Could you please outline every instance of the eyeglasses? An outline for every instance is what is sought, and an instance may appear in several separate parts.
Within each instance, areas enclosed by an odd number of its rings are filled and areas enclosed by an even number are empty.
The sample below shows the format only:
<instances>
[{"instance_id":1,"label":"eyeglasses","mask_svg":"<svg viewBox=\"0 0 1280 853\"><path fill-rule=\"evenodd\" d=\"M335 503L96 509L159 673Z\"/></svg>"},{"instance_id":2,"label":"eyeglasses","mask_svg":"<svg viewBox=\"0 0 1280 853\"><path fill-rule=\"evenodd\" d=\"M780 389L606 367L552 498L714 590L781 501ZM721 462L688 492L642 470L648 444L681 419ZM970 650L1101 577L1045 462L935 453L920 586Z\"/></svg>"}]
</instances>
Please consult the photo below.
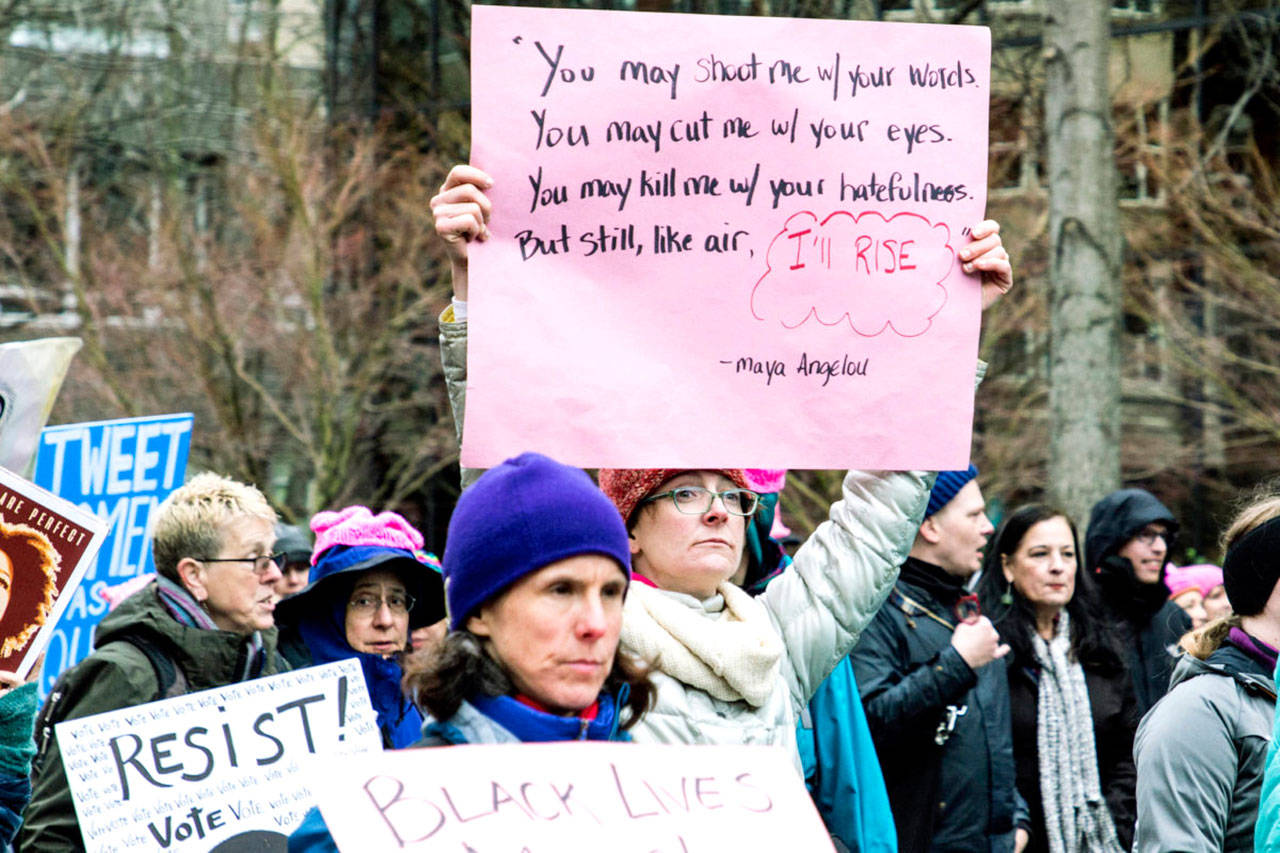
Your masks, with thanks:
<instances>
[{"instance_id":1,"label":"eyeglasses","mask_svg":"<svg viewBox=\"0 0 1280 853\"><path fill-rule=\"evenodd\" d=\"M1153 544L1158 537L1167 543L1170 535L1168 531L1162 528L1154 527L1146 527L1137 533L1133 538L1144 545L1148 546Z\"/></svg>"},{"instance_id":2,"label":"eyeglasses","mask_svg":"<svg viewBox=\"0 0 1280 853\"><path fill-rule=\"evenodd\" d=\"M677 510L683 514L698 515L710 512L714 504L715 499L719 497L726 510L731 514L744 517L753 515L759 502L759 496L756 492L744 489L732 489L716 492L700 486L681 486L646 498L642 503L650 503L669 496Z\"/></svg>"},{"instance_id":3,"label":"eyeglasses","mask_svg":"<svg viewBox=\"0 0 1280 853\"><path fill-rule=\"evenodd\" d=\"M252 569L257 576L262 577L269 573L272 567L283 570L288 558L284 552L274 554L240 558L197 558L199 562L216 563L253 563Z\"/></svg>"},{"instance_id":4,"label":"eyeglasses","mask_svg":"<svg viewBox=\"0 0 1280 853\"><path fill-rule=\"evenodd\" d=\"M393 614L400 615L407 614L413 607L415 603L414 597L406 593L390 593L385 598L369 594L362 594L352 597L347 604L348 610L363 616L369 616L375 614L385 604Z\"/></svg>"}]
</instances>

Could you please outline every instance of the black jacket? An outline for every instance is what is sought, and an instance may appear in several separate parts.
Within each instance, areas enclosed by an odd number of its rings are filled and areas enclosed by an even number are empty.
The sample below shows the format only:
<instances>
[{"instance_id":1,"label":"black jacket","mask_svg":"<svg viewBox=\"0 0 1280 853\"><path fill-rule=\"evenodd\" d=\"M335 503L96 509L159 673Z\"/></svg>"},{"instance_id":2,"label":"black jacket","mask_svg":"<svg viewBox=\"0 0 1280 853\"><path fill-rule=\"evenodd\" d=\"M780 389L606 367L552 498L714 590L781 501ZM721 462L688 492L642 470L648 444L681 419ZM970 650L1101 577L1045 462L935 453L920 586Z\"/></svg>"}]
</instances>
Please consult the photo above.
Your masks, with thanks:
<instances>
[{"instance_id":1,"label":"black jacket","mask_svg":"<svg viewBox=\"0 0 1280 853\"><path fill-rule=\"evenodd\" d=\"M1134 832L1136 775L1132 755L1133 739L1139 719L1129 674L1122 667L1102 668L1085 665L1085 680L1091 707L1100 784L1114 823L1120 843L1126 849L1130 848ZM1018 790L1026 802L1030 816L1031 837L1026 853L1047 853L1049 848L1044 826L1037 739L1038 671L1033 661L1015 660L1010 654L1008 662L1014 757L1016 766Z\"/></svg>"},{"instance_id":2,"label":"black jacket","mask_svg":"<svg viewBox=\"0 0 1280 853\"><path fill-rule=\"evenodd\" d=\"M900 580L855 647L851 658L894 813L901 853L920 851L992 851L998 836L1007 836L1011 851L1014 824L1027 816L1016 790L1010 727L1008 685L1004 660L996 660L974 672L950 643L953 629L924 614L923 607L953 626L955 620L951 603L940 601L926 589ZM935 744L935 735L949 705L966 708L944 746Z\"/></svg>"},{"instance_id":3,"label":"black jacket","mask_svg":"<svg viewBox=\"0 0 1280 853\"><path fill-rule=\"evenodd\" d=\"M1178 652L1177 645L1180 638L1192 628L1190 618L1182 608L1170 600L1143 623L1136 624L1112 607L1110 616L1118 645L1123 649L1135 692L1139 719L1168 692Z\"/></svg>"},{"instance_id":4,"label":"black jacket","mask_svg":"<svg viewBox=\"0 0 1280 853\"><path fill-rule=\"evenodd\" d=\"M1191 627L1190 619L1182 608L1168 600L1168 591L1163 582L1163 570L1158 584L1144 584L1137 581L1131 562L1115 553L1146 525L1156 522L1164 523L1173 534L1178 529L1171 512L1154 496L1142 489L1125 489L1112 493L1097 503L1091 512L1085 547L1087 561L1099 584L1107 611L1107 620L1114 628L1116 645L1123 653L1131 675L1140 718L1168 691L1178 641Z\"/></svg>"}]
</instances>

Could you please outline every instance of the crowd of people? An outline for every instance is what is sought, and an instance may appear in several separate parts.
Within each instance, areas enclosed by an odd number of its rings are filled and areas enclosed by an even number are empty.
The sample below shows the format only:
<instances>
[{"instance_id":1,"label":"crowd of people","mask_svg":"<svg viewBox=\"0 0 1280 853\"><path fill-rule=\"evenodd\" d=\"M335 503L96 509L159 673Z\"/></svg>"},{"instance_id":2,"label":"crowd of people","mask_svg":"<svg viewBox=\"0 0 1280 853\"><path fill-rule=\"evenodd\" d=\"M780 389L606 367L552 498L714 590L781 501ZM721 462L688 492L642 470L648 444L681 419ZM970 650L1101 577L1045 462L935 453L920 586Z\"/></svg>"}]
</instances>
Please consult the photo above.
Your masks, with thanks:
<instances>
[{"instance_id":1,"label":"crowd of people","mask_svg":"<svg viewBox=\"0 0 1280 853\"><path fill-rule=\"evenodd\" d=\"M839 851L1236 851L1280 845L1280 794L1268 770L1280 630L1279 495L1252 501L1226 532L1224 565L1171 566L1178 520L1152 493L1120 490L1097 502L1081 538L1075 519L1043 503L1016 508L992 526L974 466L962 471L848 472L827 517L793 553L778 541L777 503L785 472L738 469L604 469L597 477L530 451L483 472L466 469L441 561L426 553L422 536L399 514L356 506L318 513L305 529L283 526L259 489L211 473L197 475L167 498L156 516L152 545L157 574L119 591L96 633L94 654L61 676L37 716L35 687L0 675L0 840L25 851L83 848L53 725L57 722L349 657L359 660L385 749L580 740L644 743L772 745L790 755ZM440 319L442 357L459 435L465 412L469 244L488 239L490 178L476 168L458 166L433 202L437 231L448 245L455 297ZM964 269L982 280L984 310L1013 284L997 224L984 221L959 253ZM290 838L290 850L336 850L322 815L314 808Z\"/></svg>"}]
</instances>

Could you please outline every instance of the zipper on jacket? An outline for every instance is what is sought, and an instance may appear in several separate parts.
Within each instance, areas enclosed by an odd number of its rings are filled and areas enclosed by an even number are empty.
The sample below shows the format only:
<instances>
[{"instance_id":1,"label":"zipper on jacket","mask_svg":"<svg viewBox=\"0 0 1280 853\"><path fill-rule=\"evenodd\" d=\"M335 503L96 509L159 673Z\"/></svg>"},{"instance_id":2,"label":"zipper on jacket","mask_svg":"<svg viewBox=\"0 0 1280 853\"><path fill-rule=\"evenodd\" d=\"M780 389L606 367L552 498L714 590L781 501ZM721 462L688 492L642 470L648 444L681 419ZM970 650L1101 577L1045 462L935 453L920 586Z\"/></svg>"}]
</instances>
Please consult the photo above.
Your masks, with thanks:
<instances>
[{"instance_id":1,"label":"zipper on jacket","mask_svg":"<svg viewBox=\"0 0 1280 853\"><path fill-rule=\"evenodd\" d=\"M587 739L588 728L591 721L584 718L580 720L580 731L577 739L581 741Z\"/></svg>"}]
</instances>

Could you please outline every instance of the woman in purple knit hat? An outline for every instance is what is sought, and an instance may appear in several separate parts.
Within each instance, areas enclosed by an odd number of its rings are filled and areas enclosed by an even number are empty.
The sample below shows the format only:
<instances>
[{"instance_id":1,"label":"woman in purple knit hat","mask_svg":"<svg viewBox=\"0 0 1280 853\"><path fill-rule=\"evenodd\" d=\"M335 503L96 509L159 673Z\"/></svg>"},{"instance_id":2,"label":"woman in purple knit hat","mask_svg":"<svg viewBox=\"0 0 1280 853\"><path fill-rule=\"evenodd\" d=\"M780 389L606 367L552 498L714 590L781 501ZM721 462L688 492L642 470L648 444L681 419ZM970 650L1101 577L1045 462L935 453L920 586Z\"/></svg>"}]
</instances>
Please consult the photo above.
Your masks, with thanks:
<instances>
[{"instance_id":1,"label":"woman in purple knit hat","mask_svg":"<svg viewBox=\"0 0 1280 853\"><path fill-rule=\"evenodd\" d=\"M407 661L406 687L427 716L419 747L439 747L464 744L509 744L574 740L625 741L651 702L652 686L642 668L619 651L623 606L631 580L627 533L615 509L584 472L528 452L487 471L460 497L450 522L443 564L449 631L437 645ZM313 809L289 840L290 851L332 851L336 849L318 810Z\"/></svg>"}]
</instances>

